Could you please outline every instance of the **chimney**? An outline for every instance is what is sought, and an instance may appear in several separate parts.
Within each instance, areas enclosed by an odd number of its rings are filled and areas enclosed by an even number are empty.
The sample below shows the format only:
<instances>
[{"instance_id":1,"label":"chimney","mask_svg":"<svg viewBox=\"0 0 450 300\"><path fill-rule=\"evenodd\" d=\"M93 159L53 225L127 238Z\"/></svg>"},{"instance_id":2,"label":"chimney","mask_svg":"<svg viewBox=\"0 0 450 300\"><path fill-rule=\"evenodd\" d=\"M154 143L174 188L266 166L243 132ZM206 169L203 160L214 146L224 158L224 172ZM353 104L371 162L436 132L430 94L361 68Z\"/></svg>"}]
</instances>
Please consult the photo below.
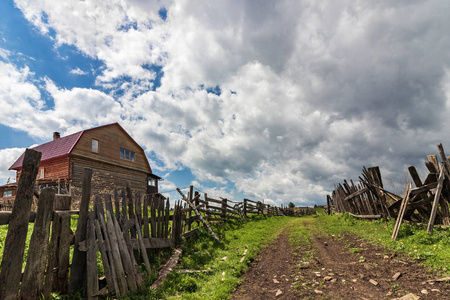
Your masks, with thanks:
<instances>
[{"instance_id":1,"label":"chimney","mask_svg":"<svg viewBox=\"0 0 450 300\"><path fill-rule=\"evenodd\" d=\"M60 138L60 133L58 132L54 132L53 135L53 140L61 139Z\"/></svg>"}]
</instances>

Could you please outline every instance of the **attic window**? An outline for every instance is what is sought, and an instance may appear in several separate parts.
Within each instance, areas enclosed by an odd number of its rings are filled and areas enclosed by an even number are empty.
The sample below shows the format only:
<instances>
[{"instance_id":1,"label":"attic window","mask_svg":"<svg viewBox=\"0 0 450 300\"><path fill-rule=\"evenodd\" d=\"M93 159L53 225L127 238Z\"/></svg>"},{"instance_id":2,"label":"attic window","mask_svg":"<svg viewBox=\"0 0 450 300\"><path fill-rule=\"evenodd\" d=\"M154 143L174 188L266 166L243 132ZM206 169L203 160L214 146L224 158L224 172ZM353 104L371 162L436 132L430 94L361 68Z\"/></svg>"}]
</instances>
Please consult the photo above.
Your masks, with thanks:
<instances>
[{"instance_id":1,"label":"attic window","mask_svg":"<svg viewBox=\"0 0 450 300\"><path fill-rule=\"evenodd\" d=\"M43 168L39 170L39 179L44 179L44 168Z\"/></svg>"},{"instance_id":2,"label":"attic window","mask_svg":"<svg viewBox=\"0 0 450 300\"><path fill-rule=\"evenodd\" d=\"M98 153L98 140L92 139L92 152L97 153Z\"/></svg>"},{"instance_id":3,"label":"attic window","mask_svg":"<svg viewBox=\"0 0 450 300\"><path fill-rule=\"evenodd\" d=\"M122 159L129 160L134 162L135 160L135 153L132 151L126 150L122 148L120 148L120 158Z\"/></svg>"}]
</instances>

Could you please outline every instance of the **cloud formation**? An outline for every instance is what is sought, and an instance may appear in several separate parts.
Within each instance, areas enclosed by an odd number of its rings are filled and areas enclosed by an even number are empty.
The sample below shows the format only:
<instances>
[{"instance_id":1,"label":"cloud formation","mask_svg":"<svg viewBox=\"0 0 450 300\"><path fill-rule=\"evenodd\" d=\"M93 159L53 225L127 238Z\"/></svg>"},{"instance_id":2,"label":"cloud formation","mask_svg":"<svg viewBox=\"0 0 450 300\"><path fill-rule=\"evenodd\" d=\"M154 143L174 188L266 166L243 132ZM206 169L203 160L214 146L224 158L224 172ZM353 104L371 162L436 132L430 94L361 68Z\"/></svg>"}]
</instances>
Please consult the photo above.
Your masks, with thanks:
<instances>
[{"instance_id":1,"label":"cloud formation","mask_svg":"<svg viewBox=\"0 0 450 300\"><path fill-rule=\"evenodd\" d=\"M26 68L19 68L7 61L8 51L1 51L0 74L10 85L0 87L0 103L10 108L12 113L1 123L40 137L56 128L66 133L118 120L145 148L148 153L155 153L164 171L188 167L199 182L217 182L218 190L229 181L241 192L251 197L268 199L276 203L310 204L324 202L334 185L346 178L357 178L363 166L380 165L383 174L402 182L407 165L420 166L427 154L435 153L435 143L440 142L450 147L450 139L447 134L450 88L450 34L449 1L380 2L362 1L217 1L200 4L187 1L148 3L144 1L92 1L76 2L43 0L31 1L15 0L16 4L29 22L54 41L56 47L69 44L82 53L105 63L96 79L96 87L61 89L52 78L39 78L43 88L54 100L54 108L46 107L31 71ZM31 114L38 130L31 132L29 124L18 124L17 120L25 113ZM167 10L167 19L163 19L157 12L164 6Z\"/></svg>"}]
</instances>

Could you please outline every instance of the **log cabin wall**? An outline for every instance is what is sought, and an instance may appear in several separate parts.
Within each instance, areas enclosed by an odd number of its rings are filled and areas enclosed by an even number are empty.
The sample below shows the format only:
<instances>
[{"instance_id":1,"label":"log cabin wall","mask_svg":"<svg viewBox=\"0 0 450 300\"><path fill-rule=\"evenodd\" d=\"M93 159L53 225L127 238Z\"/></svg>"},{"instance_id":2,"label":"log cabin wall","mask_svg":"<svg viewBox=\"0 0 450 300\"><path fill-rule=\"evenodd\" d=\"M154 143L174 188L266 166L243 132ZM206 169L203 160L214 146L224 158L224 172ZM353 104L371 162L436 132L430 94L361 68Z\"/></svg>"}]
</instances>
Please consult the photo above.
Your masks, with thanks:
<instances>
[{"instance_id":1,"label":"log cabin wall","mask_svg":"<svg viewBox=\"0 0 450 300\"><path fill-rule=\"evenodd\" d=\"M131 183L131 187L134 192L139 191L143 194L145 194L147 190L147 173L141 171L128 169L119 165L115 165L80 157L71 157L71 176L72 180L71 187L71 194L74 207L78 207L81 197L82 178L83 174L83 168L90 168L93 170L92 181L92 194L105 193L113 194L115 188L125 188L128 181Z\"/></svg>"},{"instance_id":2,"label":"log cabin wall","mask_svg":"<svg viewBox=\"0 0 450 300\"><path fill-rule=\"evenodd\" d=\"M38 177L37 175L38 182L44 180L49 180L54 181L60 179L60 180L64 179L68 179L70 174L69 171L69 156L64 156L47 161L43 162L39 167ZM44 168L44 178L40 178L40 171Z\"/></svg>"}]
</instances>

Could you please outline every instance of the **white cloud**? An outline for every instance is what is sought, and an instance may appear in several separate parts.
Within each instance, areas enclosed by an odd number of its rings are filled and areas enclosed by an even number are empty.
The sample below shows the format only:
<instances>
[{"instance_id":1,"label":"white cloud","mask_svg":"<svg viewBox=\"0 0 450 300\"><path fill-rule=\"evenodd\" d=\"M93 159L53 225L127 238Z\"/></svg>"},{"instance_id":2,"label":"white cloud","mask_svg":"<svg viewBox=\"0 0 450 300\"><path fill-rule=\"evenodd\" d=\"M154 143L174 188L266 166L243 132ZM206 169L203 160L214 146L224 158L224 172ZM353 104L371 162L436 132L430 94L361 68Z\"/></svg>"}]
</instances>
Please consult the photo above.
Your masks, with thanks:
<instances>
[{"instance_id":1,"label":"white cloud","mask_svg":"<svg viewBox=\"0 0 450 300\"><path fill-rule=\"evenodd\" d=\"M6 184L9 178L9 182L16 182L16 171L10 171L8 170L13 164L20 156L25 150L25 148L6 148L4 149L0 149L0 185Z\"/></svg>"},{"instance_id":2,"label":"white cloud","mask_svg":"<svg viewBox=\"0 0 450 300\"><path fill-rule=\"evenodd\" d=\"M351 1L318 2L314 1L216 1L195 6L193 2L103 1L74 2L42 0L29 2L16 0L17 5L29 21L48 36L53 29L55 45L73 45L84 54L102 61L105 65L97 79L99 90L83 88L63 89L47 78L43 87L55 101L54 109L46 108L29 68L19 68L7 62L0 62L0 79L9 84L0 86L0 105L12 111L1 123L40 137L56 130L67 133L104 123L120 120L125 127L149 152L153 152L164 165L155 169L166 172L188 166L198 181L214 181L219 186L209 191L227 193L223 186L230 181L247 196L280 203L293 202L299 205L323 201L335 184L350 178L356 179L363 166L378 165L391 177L403 177L404 166L421 163L425 155L433 152L437 141L450 145L446 132L449 111L450 19L445 12L450 8L447 1L436 1L399 3L362 1L356 4ZM162 66L163 77L159 88L152 92L156 74L151 65ZM167 20L163 22L157 13L161 5L168 8ZM217 86L222 90L220 96L206 91ZM122 91L116 99L106 91ZM31 116L24 122L16 122L25 115ZM174 183L166 182L161 185L170 189ZM0 54L4 59L9 55L6 49Z\"/></svg>"},{"instance_id":3,"label":"white cloud","mask_svg":"<svg viewBox=\"0 0 450 300\"><path fill-rule=\"evenodd\" d=\"M69 73L75 75L85 75L89 74L88 72L84 71L77 67L76 69L72 69Z\"/></svg>"}]
</instances>

